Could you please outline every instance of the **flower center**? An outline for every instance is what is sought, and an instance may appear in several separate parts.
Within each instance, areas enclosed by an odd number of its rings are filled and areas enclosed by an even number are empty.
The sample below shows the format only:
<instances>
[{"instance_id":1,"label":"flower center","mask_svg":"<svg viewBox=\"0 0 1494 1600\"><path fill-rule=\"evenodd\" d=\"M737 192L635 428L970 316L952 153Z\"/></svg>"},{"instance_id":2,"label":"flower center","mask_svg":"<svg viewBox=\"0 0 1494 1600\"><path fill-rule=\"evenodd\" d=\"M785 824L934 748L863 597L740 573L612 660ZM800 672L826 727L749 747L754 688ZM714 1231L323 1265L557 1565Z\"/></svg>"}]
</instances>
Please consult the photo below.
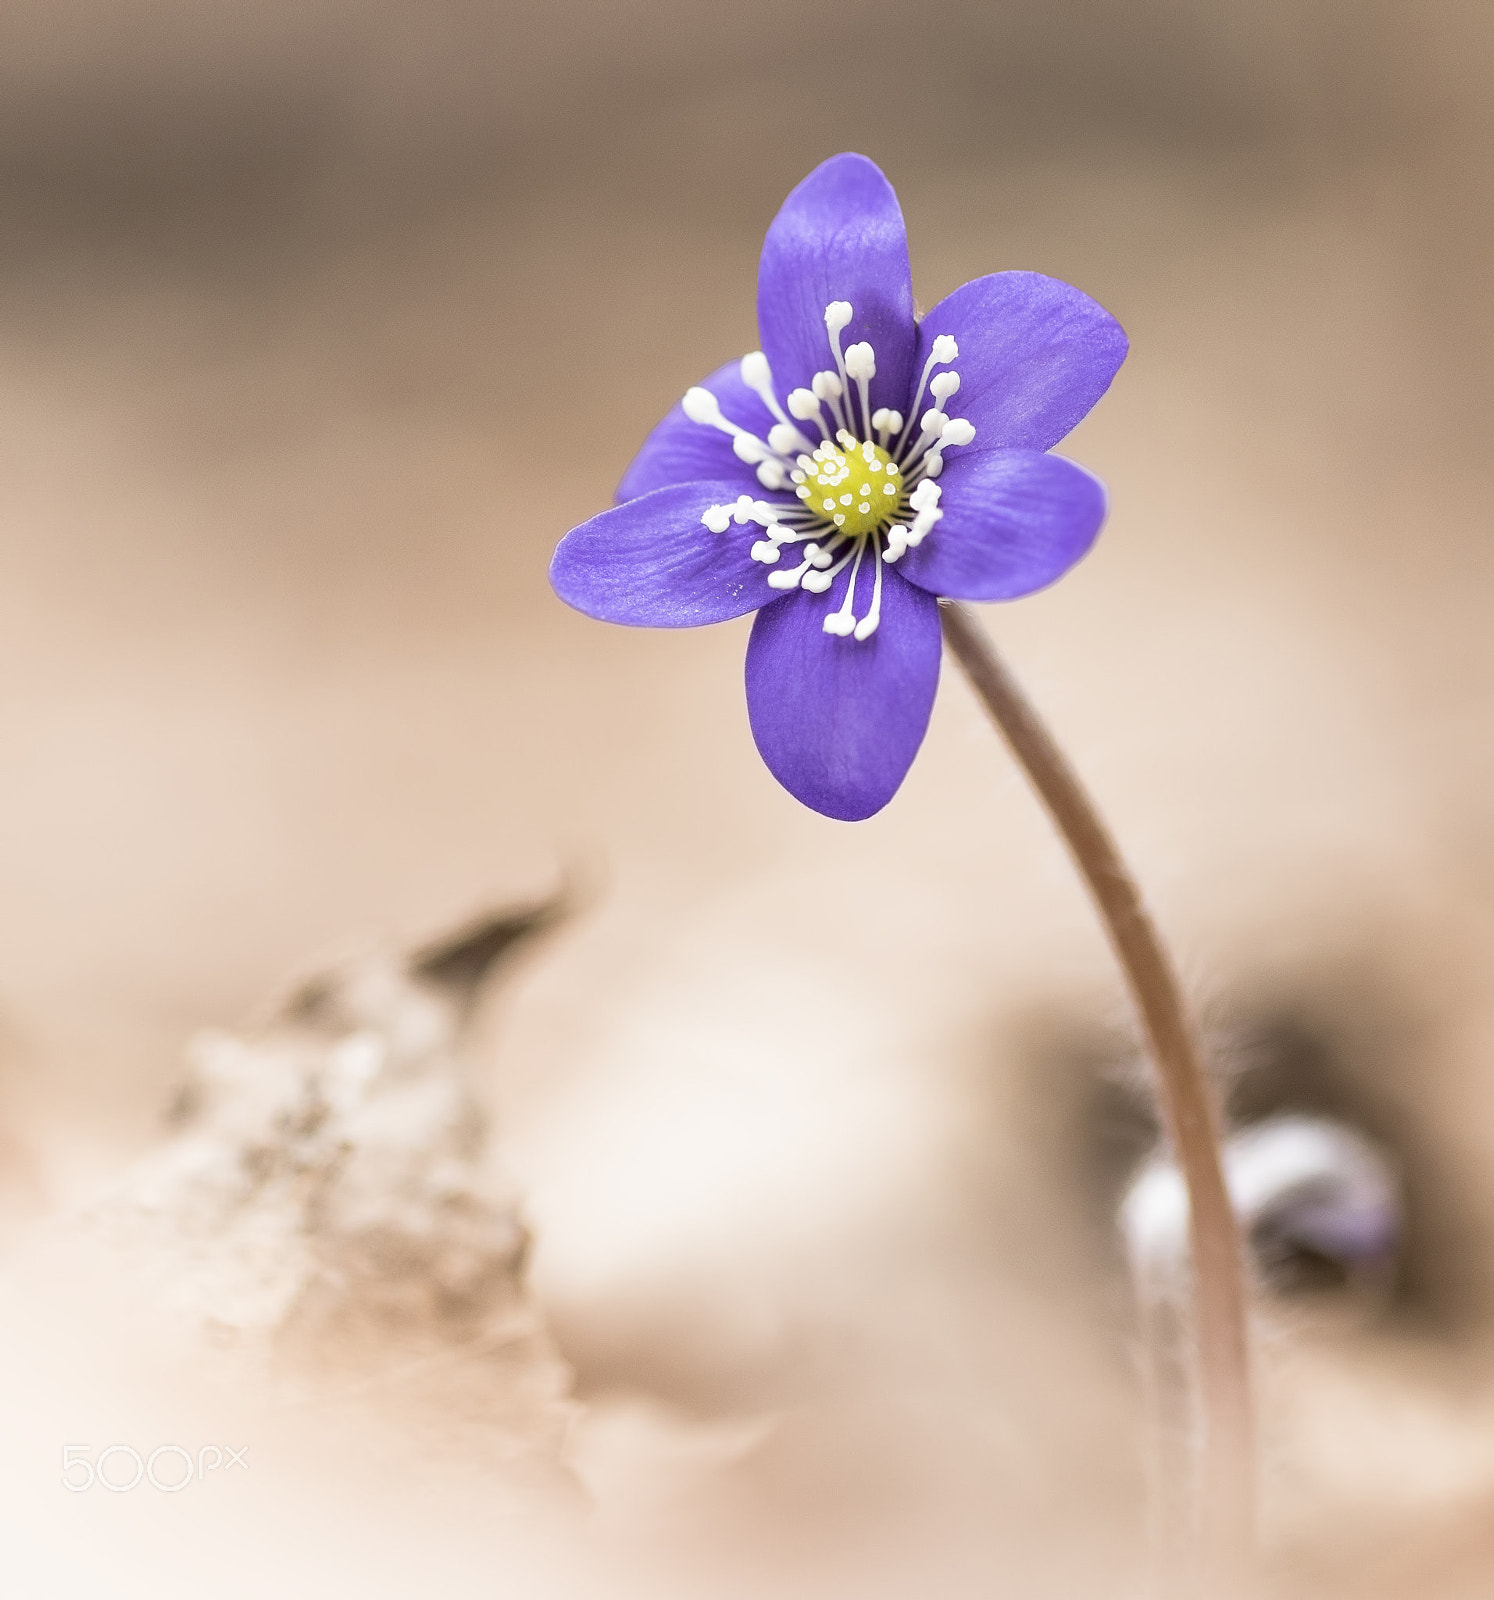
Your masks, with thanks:
<instances>
[{"instance_id":1,"label":"flower center","mask_svg":"<svg viewBox=\"0 0 1494 1600\"><path fill-rule=\"evenodd\" d=\"M841 606L823 618L824 632L865 642L879 628L884 567L919 545L945 514L939 504L944 451L968 445L976 435L974 425L943 410L961 384L954 371L934 372L958 359L955 338L939 334L932 343L906 419L898 410L871 407L869 387L877 371L873 346L863 341L841 350L841 334L854 318L851 304L839 300L825 307L825 324L835 368L815 373L810 387L795 389L780 403L766 357L759 351L742 358L740 377L776 420L763 439L724 416L714 393L699 386L686 392L681 405L690 421L726 432L738 459L755 467L758 482L769 492L793 491L796 501L763 501L743 493L733 505L710 505L700 520L717 534L752 522L764 531L751 547L751 558L775 568L766 578L770 587L825 595L847 566L850 570ZM935 403L920 415L918 409L926 390ZM780 563L784 550L792 551L796 564ZM816 446L801 424L821 434Z\"/></svg>"},{"instance_id":2,"label":"flower center","mask_svg":"<svg viewBox=\"0 0 1494 1600\"><path fill-rule=\"evenodd\" d=\"M801 503L850 538L877 531L891 521L901 501L904 485L901 471L886 449L870 442L857 442L848 432L842 431L839 445L826 440L807 457L802 456L790 476Z\"/></svg>"}]
</instances>

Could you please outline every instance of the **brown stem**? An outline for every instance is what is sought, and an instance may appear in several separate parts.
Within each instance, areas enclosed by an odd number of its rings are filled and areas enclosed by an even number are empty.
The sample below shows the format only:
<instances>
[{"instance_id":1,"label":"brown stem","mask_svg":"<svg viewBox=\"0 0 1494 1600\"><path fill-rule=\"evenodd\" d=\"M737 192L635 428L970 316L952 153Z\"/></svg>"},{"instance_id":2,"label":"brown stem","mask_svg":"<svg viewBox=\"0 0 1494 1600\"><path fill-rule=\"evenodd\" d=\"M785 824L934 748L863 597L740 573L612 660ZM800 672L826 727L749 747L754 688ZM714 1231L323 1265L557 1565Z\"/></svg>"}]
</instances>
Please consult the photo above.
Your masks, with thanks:
<instances>
[{"instance_id":1,"label":"brown stem","mask_svg":"<svg viewBox=\"0 0 1494 1600\"><path fill-rule=\"evenodd\" d=\"M1246 1323L1246 1299L1239 1238L1222 1171L1219 1132L1198 1049L1175 975L1135 882L1075 772L1007 670L972 613L947 600L940 607L945 641L1047 806L1093 896L1139 1012L1154 1060L1167 1125L1189 1196L1194 1305L1203 1424L1199 1532L1203 1553L1211 1565L1245 1559L1254 1538L1254 1429Z\"/></svg>"}]
</instances>

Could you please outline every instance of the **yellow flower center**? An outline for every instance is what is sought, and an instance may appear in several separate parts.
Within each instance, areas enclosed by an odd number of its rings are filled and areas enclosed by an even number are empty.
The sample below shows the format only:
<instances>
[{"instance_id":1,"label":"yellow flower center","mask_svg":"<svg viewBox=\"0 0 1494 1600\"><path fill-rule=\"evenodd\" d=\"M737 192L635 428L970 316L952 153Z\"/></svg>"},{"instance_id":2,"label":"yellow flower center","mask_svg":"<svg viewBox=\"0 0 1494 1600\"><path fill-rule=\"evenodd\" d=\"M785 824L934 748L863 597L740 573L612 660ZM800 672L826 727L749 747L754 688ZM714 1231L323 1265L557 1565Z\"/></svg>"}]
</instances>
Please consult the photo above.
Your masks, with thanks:
<instances>
[{"instance_id":1,"label":"yellow flower center","mask_svg":"<svg viewBox=\"0 0 1494 1600\"><path fill-rule=\"evenodd\" d=\"M815 449L811 458L800 457L799 470L793 474L796 494L806 508L849 537L861 537L890 523L902 500L904 478L886 450L870 442L857 442L842 433L842 447L827 441Z\"/></svg>"}]
</instances>

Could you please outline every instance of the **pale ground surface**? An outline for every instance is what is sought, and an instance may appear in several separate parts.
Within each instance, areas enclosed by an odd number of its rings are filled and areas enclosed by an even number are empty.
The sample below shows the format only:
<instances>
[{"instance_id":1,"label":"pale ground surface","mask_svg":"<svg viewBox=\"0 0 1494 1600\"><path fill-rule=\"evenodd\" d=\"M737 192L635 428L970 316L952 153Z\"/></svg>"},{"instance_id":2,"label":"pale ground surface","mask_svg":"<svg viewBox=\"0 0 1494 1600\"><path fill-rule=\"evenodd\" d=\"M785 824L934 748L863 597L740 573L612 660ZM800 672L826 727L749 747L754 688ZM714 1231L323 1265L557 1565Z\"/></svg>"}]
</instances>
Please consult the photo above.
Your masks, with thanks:
<instances>
[{"instance_id":1,"label":"pale ground surface","mask_svg":"<svg viewBox=\"0 0 1494 1600\"><path fill-rule=\"evenodd\" d=\"M253 197L129 227L71 219L17 234L0 299L0 932L8 1265L0 1511L8 1600L84 1594L856 1595L1080 1595L1141 1593L1140 1488L1126 1301L1086 1160L1086 1077L1126 1025L1111 966L1056 843L959 682L946 683L925 752L895 804L854 829L809 816L774 786L751 750L739 687L745 623L679 637L607 629L566 613L543 578L556 535L603 503L640 435L689 381L751 344L756 243L780 193L820 154L857 143L884 161L906 204L921 302L1004 265L1075 280L1123 318L1135 352L1111 395L1064 447L1111 485L1114 513L1096 554L1059 588L988 618L1112 816L1206 1011L1225 1033L1289 1023L1317 1039L1344 1106L1391 1145L1415 1203L1408 1304L1379 1319L1280 1313L1266 1342L1271 1538L1282 1593L1486 1594L1494 1462L1489 1273L1494 1264L1490 609L1485 108L1470 88L1488 46L1468 14L1428 11L1404 38L1382 17L1363 110L1333 74L1334 30L1284 53L1305 84L1260 114L1283 141L1189 124L1154 137L1102 106L1070 141L984 139L969 83L946 109L928 87L906 148L877 122L820 115L752 160L739 147L764 108L795 103L788 76L620 77L595 146L554 135L529 87L504 111L533 132L493 183L351 202L325 174L287 202ZM477 1051L502 1153L536 1234L532 1280L588 1407L569 1449L595 1510L566 1490L518 1500L463 1426L462 1405L383 1388L279 1410L234 1366L180 1349L133 1290L33 1230L95 1194L154 1140L190 1034L235 1023L317 954L373 930L409 942L479 907L545 890L568 863L597 883L594 905L519 968L486 1017ZM67 1495L57 1485L62 1445L251 1443L252 1470L181 1494ZM535 78L560 84L567 48L539 42ZM605 28L575 43L595 75L617 41Z\"/></svg>"}]
</instances>

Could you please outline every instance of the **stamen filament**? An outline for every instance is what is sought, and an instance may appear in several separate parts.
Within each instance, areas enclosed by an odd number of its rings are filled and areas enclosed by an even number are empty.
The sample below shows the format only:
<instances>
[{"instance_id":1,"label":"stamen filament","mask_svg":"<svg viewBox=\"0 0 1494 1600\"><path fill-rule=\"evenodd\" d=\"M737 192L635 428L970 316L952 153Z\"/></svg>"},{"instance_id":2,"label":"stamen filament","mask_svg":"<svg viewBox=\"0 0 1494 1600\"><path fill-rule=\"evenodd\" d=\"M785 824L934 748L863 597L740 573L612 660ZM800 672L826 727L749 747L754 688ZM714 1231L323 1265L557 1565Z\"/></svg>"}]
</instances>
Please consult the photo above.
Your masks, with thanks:
<instances>
[{"instance_id":1,"label":"stamen filament","mask_svg":"<svg viewBox=\"0 0 1494 1600\"><path fill-rule=\"evenodd\" d=\"M863 538L856 543L852 568L845 598L840 609L827 615L822 622L823 631L843 637L850 635L855 628L854 603L857 579L867 540ZM849 554L832 571L825 575L827 588L835 576L851 558Z\"/></svg>"},{"instance_id":2,"label":"stamen filament","mask_svg":"<svg viewBox=\"0 0 1494 1600\"><path fill-rule=\"evenodd\" d=\"M921 375L918 386L908 413L908 421L892 455L900 459L914 420L919 414L919 404L928 384L931 372L936 365L946 365L958 358L958 345L951 335L939 335L935 339Z\"/></svg>"},{"instance_id":3,"label":"stamen filament","mask_svg":"<svg viewBox=\"0 0 1494 1600\"><path fill-rule=\"evenodd\" d=\"M808 442L786 415L773 390L771 369L763 351L754 351L743 357L740 366L740 375L745 385L755 392L780 425L789 430L797 442L796 448L809 448ZM792 455L791 449L777 452L784 455Z\"/></svg>"},{"instance_id":4,"label":"stamen filament","mask_svg":"<svg viewBox=\"0 0 1494 1600\"><path fill-rule=\"evenodd\" d=\"M854 313L850 302L834 301L825 307L824 318L837 372L846 395L846 423L854 423L855 419L851 412L849 385L850 381L845 360L841 350L840 337L842 332L852 319Z\"/></svg>"},{"instance_id":5,"label":"stamen filament","mask_svg":"<svg viewBox=\"0 0 1494 1600\"><path fill-rule=\"evenodd\" d=\"M874 536L871 541L875 559L875 572L873 593L869 613L854 627L854 638L858 641L864 641L874 633L879 625L882 593L883 561L879 542ZM854 590L854 577L851 585Z\"/></svg>"}]
</instances>

